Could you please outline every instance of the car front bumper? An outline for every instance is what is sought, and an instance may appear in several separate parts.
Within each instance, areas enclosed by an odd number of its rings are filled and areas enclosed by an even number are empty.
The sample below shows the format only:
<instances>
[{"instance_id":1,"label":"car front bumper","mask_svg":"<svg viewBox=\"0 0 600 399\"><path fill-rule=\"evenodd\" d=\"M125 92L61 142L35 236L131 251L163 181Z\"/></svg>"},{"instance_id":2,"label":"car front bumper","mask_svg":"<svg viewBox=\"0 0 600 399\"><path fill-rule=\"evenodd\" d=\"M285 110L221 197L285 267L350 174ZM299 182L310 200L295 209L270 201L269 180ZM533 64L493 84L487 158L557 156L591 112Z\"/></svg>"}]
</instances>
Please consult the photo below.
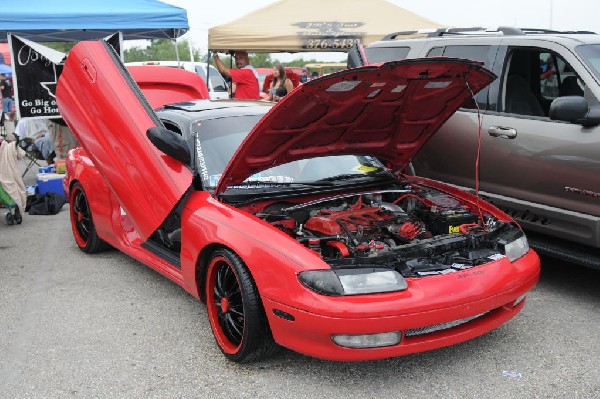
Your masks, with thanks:
<instances>
[{"instance_id":1,"label":"car front bumper","mask_svg":"<svg viewBox=\"0 0 600 399\"><path fill-rule=\"evenodd\" d=\"M388 358L435 349L463 342L484 334L500 326L515 316L523 308L525 300L518 301L530 290L534 287L539 278L539 260L535 253L531 252L514 263L520 263L520 267L530 270L529 275L510 287L490 293L482 292L479 298L465 302L458 298L449 297L445 306L436 306L425 310L421 305L418 311L409 308L400 310L394 315L378 316L377 314L354 317L344 312L340 312L339 316L326 315L304 310L263 297L263 302L275 341L279 344L300 353L323 359L343 361L355 361ZM394 345L374 348L350 348L337 345L331 338L335 335L364 335L385 333L399 331L402 335L400 342Z\"/></svg>"}]
</instances>

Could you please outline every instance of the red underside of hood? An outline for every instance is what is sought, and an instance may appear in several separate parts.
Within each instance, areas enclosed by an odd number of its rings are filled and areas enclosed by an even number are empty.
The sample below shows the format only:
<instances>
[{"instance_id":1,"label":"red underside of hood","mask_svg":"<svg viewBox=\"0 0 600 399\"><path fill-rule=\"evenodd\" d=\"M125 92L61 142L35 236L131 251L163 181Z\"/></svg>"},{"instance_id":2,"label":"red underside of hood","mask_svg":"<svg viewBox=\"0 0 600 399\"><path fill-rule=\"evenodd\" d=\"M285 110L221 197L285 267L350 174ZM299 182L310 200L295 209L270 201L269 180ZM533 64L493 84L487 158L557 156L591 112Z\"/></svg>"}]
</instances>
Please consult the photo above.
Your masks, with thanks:
<instances>
[{"instance_id":1,"label":"red underside of hood","mask_svg":"<svg viewBox=\"0 0 600 399\"><path fill-rule=\"evenodd\" d=\"M495 79L495 75L477 62L445 58L422 59L398 61L346 70L311 81L299 87L285 97L260 120L240 146L225 170L215 191L219 195L228 185L237 184L256 172L293 161L308 158L336 155L372 155L392 163L399 167L405 166L424 144L472 93L477 93Z\"/></svg>"}]
</instances>

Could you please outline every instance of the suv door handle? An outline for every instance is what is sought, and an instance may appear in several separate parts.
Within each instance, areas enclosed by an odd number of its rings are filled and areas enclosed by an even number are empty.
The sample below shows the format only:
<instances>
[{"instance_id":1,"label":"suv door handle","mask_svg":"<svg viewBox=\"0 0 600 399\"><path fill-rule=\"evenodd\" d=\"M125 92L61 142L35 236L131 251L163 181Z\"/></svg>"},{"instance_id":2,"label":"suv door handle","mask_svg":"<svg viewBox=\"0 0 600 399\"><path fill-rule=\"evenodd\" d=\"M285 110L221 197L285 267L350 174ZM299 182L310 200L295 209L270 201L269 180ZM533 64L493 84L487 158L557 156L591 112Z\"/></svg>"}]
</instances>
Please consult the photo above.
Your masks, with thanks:
<instances>
[{"instance_id":1,"label":"suv door handle","mask_svg":"<svg viewBox=\"0 0 600 399\"><path fill-rule=\"evenodd\" d=\"M513 128L504 127L496 126L492 126L488 128L488 133L490 136L497 137L507 139L512 139L516 138L517 134L517 130Z\"/></svg>"}]
</instances>

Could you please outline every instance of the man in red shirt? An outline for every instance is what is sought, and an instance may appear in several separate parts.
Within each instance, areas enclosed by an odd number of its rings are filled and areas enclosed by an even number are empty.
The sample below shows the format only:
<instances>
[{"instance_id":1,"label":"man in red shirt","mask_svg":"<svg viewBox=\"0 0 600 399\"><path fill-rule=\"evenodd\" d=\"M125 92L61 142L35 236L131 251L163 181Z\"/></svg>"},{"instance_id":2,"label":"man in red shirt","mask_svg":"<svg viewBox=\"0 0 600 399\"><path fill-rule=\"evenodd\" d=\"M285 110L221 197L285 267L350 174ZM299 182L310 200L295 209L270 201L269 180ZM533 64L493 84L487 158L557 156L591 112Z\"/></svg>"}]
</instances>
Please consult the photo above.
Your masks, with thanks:
<instances>
[{"instance_id":1,"label":"man in red shirt","mask_svg":"<svg viewBox=\"0 0 600 399\"><path fill-rule=\"evenodd\" d=\"M223 76L230 77L235 85L234 99L260 99L259 92L258 74L254 68L249 63L249 58L247 52L243 51L236 51L234 56L237 69L226 68L216 52L213 57L218 70Z\"/></svg>"}]
</instances>

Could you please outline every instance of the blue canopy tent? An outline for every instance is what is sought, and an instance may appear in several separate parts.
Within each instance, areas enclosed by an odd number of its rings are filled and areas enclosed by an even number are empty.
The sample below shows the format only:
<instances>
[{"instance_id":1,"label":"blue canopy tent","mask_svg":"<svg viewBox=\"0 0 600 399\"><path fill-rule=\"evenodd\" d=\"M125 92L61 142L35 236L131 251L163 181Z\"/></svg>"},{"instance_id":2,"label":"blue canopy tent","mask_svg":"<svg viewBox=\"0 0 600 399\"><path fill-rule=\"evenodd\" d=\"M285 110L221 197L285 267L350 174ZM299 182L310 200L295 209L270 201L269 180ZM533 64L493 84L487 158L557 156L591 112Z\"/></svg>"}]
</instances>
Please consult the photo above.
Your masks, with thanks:
<instances>
[{"instance_id":1,"label":"blue canopy tent","mask_svg":"<svg viewBox=\"0 0 600 399\"><path fill-rule=\"evenodd\" d=\"M0 42L7 42L7 33L12 33L35 42L48 42L93 40L102 38L121 30L124 39L144 39L177 38L189 29L186 10L154 0L105 0L94 2L75 0L28 0L19 2L12 2L9 7L4 7L0 15Z\"/></svg>"},{"instance_id":2,"label":"blue canopy tent","mask_svg":"<svg viewBox=\"0 0 600 399\"><path fill-rule=\"evenodd\" d=\"M12 67L8 65L2 64L0 64L0 73L4 73L7 77L11 77L12 75Z\"/></svg>"}]
</instances>

